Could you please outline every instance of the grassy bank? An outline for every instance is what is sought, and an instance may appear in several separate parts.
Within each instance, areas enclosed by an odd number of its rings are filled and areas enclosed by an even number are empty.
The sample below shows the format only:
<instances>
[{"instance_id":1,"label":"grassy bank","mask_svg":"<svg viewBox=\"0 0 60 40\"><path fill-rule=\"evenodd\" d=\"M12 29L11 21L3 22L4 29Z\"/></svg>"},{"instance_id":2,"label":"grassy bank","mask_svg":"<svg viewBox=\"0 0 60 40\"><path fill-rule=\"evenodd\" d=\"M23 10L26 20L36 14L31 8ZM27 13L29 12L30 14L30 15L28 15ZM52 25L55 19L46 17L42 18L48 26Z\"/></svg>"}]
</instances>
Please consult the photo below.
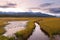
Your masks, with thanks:
<instances>
[{"instance_id":1,"label":"grassy bank","mask_svg":"<svg viewBox=\"0 0 60 40\"><path fill-rule=\"evenodd\" d=\"M60 18L43 18L41 21L38 21L39 24L43 30L49 34L50 38L52 38L54 35L60 35ZM51 40L52 40L52 39Z\"/></svg>"},{"instance_id":2,"label":"grassy bank","mask_svg":"<svg viewBox=\"0 0 60 40\"><path fill-rule=\"evenodd\" d=\"M9 40L9 38L4 36L0 35L0 40Z\"/></svg>"},{"instance_id":3,"label":"grassy bank","mask_svg":"<svg viewBox=\"0 0 60 40\"><path fill-rule=\"evenodd\" d=\"M1 20L0 23L0 35L1 35L6 32L4 28L6 24L7 25L9 23L6 22Z\"/></svg>"},{"instance_id":4,"label":"grassy bank","mask_svg":"<svg viewBox=\"0 0 60 40\"><path fill-rule=\"evenodd\" d=\"M35 23L34 25L35 21L29 21L27 25L26 24L26 29L18 32L16 33L16 37L20 40L27 40L28 39L31 34L32 36L32 33L35 27Z\"/></svg>"},{"instance_id":5,"label":"grassy bank","mask_svg":"<svg viewBox=\"0 0 60 40\"><path fill-rule=\"evenodd\" d=\"M11 38L0 35L0 40L15 40L15 37L9 37Z\"/></svg>"}]
</instances>

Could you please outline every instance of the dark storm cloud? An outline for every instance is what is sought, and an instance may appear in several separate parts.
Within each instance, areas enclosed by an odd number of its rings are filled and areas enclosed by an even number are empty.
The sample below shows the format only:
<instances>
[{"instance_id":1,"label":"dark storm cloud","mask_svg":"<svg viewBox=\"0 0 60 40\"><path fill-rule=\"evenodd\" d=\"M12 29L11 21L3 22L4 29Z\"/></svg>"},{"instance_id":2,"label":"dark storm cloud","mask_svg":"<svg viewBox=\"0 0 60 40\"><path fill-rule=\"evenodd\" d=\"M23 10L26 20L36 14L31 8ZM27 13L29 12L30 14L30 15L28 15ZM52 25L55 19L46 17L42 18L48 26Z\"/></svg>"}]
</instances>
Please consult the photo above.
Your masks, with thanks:
<instances>
[{"instance_id":1,"label":"dark storm cloud","mask_svg":"<svg viewBox=\"0 0 60 40\"><path fill-rule=\"evenodd\" d=\"M49 12L54 13L60 13L60 8L51 8L50 7Z\"/></svg>"},{"instance_id":2,"label":"dark storm cloud","mask_svg":"<svg viewBox=\"0 0 60 40\"><path fill-rule=\"evenodd\" d=\"M39 7L45 7L50 6L54 3L44 3L39 5L41 6Z\"/></svg>"},{"instance_id":3,"label":"dark storm cloud","mask_svg":"<svg viewBox=\"0 0 60 40\"><path fill-rule=\"evenodd\" d=\"M0 8L7 8L16 6L17 5L13 3L9 3L6 5L2 5L4 6L0 5Z\"/></svg>"}]
</instances>

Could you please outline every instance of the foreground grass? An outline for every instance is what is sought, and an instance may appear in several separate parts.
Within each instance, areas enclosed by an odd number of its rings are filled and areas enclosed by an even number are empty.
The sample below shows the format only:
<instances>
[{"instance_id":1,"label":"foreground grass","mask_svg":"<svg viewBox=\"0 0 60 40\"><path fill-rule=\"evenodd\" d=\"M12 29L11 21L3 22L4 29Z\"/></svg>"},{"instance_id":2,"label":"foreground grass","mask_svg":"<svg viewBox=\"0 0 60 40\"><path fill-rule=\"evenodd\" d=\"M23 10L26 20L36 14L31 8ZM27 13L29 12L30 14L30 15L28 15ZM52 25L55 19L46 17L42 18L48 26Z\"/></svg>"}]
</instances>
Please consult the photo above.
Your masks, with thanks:
<instances>
[{"instance_id":1,"label":"foreground grass","mask_svg":"<svg viewBox=\"0 0 60 40\"><path fill-rule=\"evenodd\" d=\"M15 40L15 37L9 37L11 38L0 35L0 40Z\"/></svg>"},{"instance_id":2,"label":"foreground grass","mask_svg":"<svg viewBox=\"0 0 60 40\"><path fill-rule=\"evenodd\" d=\"M0 35L0 40L9 40L8 37L7 37Z\"/></svg>"}]
</instances>

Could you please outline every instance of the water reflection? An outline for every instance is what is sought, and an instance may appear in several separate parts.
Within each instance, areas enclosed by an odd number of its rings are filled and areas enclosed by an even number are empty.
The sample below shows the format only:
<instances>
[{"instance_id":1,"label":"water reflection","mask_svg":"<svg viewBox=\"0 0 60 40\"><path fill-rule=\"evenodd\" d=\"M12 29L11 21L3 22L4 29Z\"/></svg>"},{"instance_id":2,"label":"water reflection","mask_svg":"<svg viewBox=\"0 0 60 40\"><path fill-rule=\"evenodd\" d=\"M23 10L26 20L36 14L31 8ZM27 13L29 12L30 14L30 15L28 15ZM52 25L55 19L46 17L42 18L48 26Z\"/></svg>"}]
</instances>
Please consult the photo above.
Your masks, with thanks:
<instances>
[{"instance_id":1,"label":"water reflection","mask_svg":"<svg viewBox=\"0 0 60 40\"><path fill-rule=\"evenodd\" d=\"M25 29L25 27L28 21L10 21L8 22L9 24L5 26L6 33L2 34L5 36L10 36L8 37L15 36L14 33L16 33L18 31ZM28 39L29 40L49 40L49 37L46 35L45 34L42 30L41 32L40 26L36 23L35 22L36 27L33 33ZM55 35L54 37L56 38L53 40L60 40L60 35Z\"/></svg>"},{"instance_id":2,"label":"water reflection","mask_svg":"<svg viewBox=\"0 0 60 40\"><path fill-rule=\"evenodd\" d=\"M13 34L17 32L17 31L24 30L26 25L28 21L10 21L8 22L9 24L5 26L5 28L6 32L2 35L10 37L12 36L16 36Z\"/></svg>"},{"instance_id":3,"label":"water reflection","mask_svg":"<svg viewBox=\"0 0 60 40\"><path fill-rule=\"evenodd\" d=\"M41 30L39 25L36 23L35 22L36 27L33 33L28 40L49 40L48 36L44 34Z\"/></svg>"}]
</instances>

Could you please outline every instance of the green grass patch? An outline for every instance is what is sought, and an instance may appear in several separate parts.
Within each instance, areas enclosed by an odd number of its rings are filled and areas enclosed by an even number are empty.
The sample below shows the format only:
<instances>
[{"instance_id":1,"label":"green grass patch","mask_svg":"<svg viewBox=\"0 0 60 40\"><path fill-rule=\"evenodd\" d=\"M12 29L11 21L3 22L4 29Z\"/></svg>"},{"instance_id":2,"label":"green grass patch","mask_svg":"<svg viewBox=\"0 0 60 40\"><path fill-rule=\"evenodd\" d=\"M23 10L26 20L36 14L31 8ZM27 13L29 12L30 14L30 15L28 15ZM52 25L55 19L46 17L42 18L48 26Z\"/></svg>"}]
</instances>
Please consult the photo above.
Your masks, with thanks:
<instances>
[{"instance_id":1,"label":"green grass patch","mask_svg":"<svg viewBox=\"0 0 60 40\"><path fill-rule=\"evenodd\" d=\"M15 40L15 37L11 37L7 40Z\"/></svg>"},{"instance_id":2,"label":"green grass patch","mask_svg":"<svg viewBox=\"0 0 60 40\"><path fill-rule=\"evenodd\" d=\"M9 40L9 38L4 36L1 36L0 34L0 40Z\"/></svg>"},{"instance_id":3,"label":"green grass patch","mask_svg":"<svg viewBox=\"0 0 60 40\"><path fill-rule=\"evenodd\" d=\"M2 27L0 27L0 35L4 34L6 32L4 28Z\"/></svg>"}]
</instances>

